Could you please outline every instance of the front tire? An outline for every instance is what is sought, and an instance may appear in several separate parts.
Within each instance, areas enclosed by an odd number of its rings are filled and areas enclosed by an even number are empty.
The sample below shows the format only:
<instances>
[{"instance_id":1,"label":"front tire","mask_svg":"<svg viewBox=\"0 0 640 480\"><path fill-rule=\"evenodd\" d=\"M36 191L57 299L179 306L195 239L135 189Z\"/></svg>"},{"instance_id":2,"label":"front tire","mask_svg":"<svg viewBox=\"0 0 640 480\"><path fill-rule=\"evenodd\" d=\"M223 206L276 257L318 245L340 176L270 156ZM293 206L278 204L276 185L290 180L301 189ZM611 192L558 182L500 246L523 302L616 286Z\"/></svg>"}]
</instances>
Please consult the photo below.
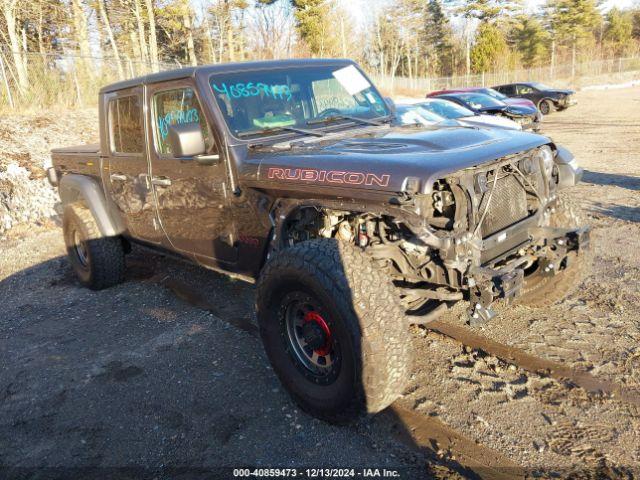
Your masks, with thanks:
<instances>
[{"instance_id":1,"label":"front tire","mask_svg":"<svg viewBox=\"0 0 640 480\"><path fill-rule=\"evenodd\" d=\"M577 288L590 270L593 252L593 247L589 244L585 250L581 250L579 254L575 251L568 254L568 266L553 276L547 276L536 263L525 274L524 285L520 297L516 300L519 304L537 307L550 306L562 300ZM585 226L586 221L578 205L565 195L561 193L558 197L550 223L551 227L574 228Z\"/></svg>"},{"instance_id":2,"label":"front tire","mask_svg":"<svg viewBox=\"0 0 640 480\"><path fill-rule=\"evenodd\" d=\"M548 100L541 100L539 103L538 108L543 115L545 116L551 113L553 109L553 107L552 103Z\"/></svg>"},{"instance_id":3,"label":"front tire","mask_svg":"<svg viewBox=\"0 0 640 480\"><path fill-rule=\"evenodd\" d=\"M392 284L363 251L352 245L330 239L320 239L303 242L276 253L265 266L258 282L257 311L261 335L267 355L277 375L292 397L302 409L319 418L334 423L348 422L364 412L376 413L390 405L403 390L410 369L410 341L406 320L395 296Z\"/></svg>"},{"instance_id":4,"label":"front tire","mask_svg":"<svg viewBox=\"0 0 640 480\"><path fill-rule=\"evenodd\" d=\"M63 232L69 260L73 269L82 285L93 290L99 290L113 286L120 283L124 280L125 263L125 250L121 237L102 237L102 236L90 210L80 205L74 204L65 207L63 219Z\"/></svg>"}]
</instances>

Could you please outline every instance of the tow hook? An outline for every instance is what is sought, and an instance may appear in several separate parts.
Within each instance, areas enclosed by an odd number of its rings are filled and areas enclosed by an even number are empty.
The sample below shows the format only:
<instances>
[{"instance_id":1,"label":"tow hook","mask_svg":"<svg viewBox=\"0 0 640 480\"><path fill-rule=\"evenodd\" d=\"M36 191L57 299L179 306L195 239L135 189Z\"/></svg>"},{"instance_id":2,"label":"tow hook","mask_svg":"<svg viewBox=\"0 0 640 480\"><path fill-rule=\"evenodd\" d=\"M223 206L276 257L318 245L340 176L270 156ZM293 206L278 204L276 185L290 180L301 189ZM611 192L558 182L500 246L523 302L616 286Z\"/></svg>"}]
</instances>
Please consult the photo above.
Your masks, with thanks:
<instances>
[{"instance_id":1,"label":"tow hook","mask_svg":"<svg viewBox=\"0 0 640 480\"><path fill-rule=\"evenodd\" d=\"M476 303L473 309L472 307L470 314L468 322L470 326L474 326L483 324L487 323L496 316L495 311L489 306L484 306L480 303Z\"/></svg>"},{"instance_id":2,"label":"tow hook","mask_svg":"<svg viewBox=\"0 0 640 480\"><path fill-rule=\"evenodd\" d=\"M501 298L505 299L509 302L518 295L523 284L524 280L524 270L519 267L509 272L491 276L481 283L478 283L470 292L470 303L469 318L468 323L472 326L486 323L492 319L496 315L492 307L493 302L497 299Z\"/></svg>"}]
</instances>

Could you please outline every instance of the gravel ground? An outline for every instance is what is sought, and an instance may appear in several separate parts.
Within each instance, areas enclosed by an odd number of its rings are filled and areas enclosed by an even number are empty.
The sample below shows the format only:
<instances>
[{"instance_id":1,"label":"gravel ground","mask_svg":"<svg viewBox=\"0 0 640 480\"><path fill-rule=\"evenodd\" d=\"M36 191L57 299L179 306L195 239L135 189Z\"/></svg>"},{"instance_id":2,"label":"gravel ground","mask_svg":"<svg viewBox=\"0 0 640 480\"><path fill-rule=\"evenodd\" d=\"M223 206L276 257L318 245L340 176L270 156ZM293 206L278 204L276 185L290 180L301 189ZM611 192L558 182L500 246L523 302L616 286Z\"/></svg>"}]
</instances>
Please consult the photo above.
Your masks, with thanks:
<instances>
[{"instance_id":1,"label":"gravel ground","mask_svg":"<svg viewBox=\"0 0 640 480\"><path fill-rule=\"evenodd\" d=\"M16 228L0 244L0 297L3 301L0 324L0 464L5 468L64 467L140 467L160 474L170 467L197 467L212 471L221 466L330 466L351 465L413 468L413 479L426 475L427 468L437 476L448 476L455 467L455 453L445 454L448 467L402 440L404 432L414 429L388 414L347 427L332 427L307 416L293 406L268 366L255 330L253 287L158 255L137 251L130 256L127 282L100 293L79 288L66 262L58 226ZM570 192L589 213L597 255L591 275L566 301L549 309L509 308L475 332L640 391L640 258L640 154L640 88L578 93L578 106L545 118L545 133L572 150L586 170L585 182ZM416 357L411 384L397 404L429 418L436 417L467 437L532 470L552 470L562 474L621 477L640 467L640 414L638 408L613 399L596 397L564 383L530 373L433 333L415 327L413 340ZM190 286L216 308L203 310L180 298L170 286L177 281ZM444 320L461 322L455 311ZM4 470L5 474L19 474L21 470Z\"/></svg>"},{"instance_id":2,"label":"gravel ground","mask_svg":"<svg viewBox=\"0 0 640 480\"><path fill-rule=\"evenodd\" d=\"M136 252L129 257L126 283L99 293L80 288L68 266L59 229L54 228L5 242L0 263L0 296L3 300L3 313L0 317L0 465L4 467L142 467L138 474L184 467L210 469L247 466L288 467L369 466L403 468L426 473L424 458L393 438L391 420L366 420L349 427L331 426L306 415L294 406L269 367L255 328L253 308L254 287L178 261L145 252ZM187 284L219 309L214 313L191 306L165 287L178 281Z\"/></svg>"},{"instance_id":3,"label":"gravel ground","mask_svg":"<svg viewBox=\"0 0 640 480\"><path fill-rule=\"evenodd\" d=\"M497 341L517 347L537 356L561 362L640 393L640 178L640 88L618 90L580 92L577 107L545 117L544 133L571 150L585 169L584 182L569 193L585 210L593 227L592 240L595 246L595 258L591 273L575 292L558 305L543 310L514 305L504 310L488 324L473 330ZM503 363L494 357L466 351L455 341L422 331L423 339L417 342L418 360L413 381L416 389L401 402L426 414L437 414L448 424L467 436L501 452L519 464L534 469L555 470L559 472L597 471L599 477L619 477L633 471L640 474L640 412L637 406L625 404L616 400L588 397L584 391ZM445 320L460 323L462 319L454 312Z\"/></svg>"}]
</instances>

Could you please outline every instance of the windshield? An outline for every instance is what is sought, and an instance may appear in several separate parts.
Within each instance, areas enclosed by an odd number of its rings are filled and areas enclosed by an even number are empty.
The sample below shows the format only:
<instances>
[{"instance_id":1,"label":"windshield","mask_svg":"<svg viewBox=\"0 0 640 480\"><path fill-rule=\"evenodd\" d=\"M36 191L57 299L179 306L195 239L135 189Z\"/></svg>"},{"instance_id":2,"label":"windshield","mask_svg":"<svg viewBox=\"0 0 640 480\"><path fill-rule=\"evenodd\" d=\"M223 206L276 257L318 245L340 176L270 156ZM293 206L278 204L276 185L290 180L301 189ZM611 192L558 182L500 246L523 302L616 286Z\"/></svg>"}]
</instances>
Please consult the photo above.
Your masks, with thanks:
<instances>
[{"instance_id":1,"label":"windshield","mask_svg":"<svg viewBox=\"0 0 640 480\"><path fill-rule=\"evenodd\" d=\"M399 105L397 108L396 114L401 123L405 125L414 124L418 123L427 126L444 121L444 118L428 110L416 105Z\"/></svg>"},{"instance_id":2,"label":"windshield","mask_svg":"<svg viewBox=\"0 0 640 480\"><path fill-rule=\"evenodd\" d=\"M546 90L553 90L552 88L544 84L535 82L537 83L531 83L530 85L539 90L545 91Z\"/></svg>"},{"instance_id":3,"label":"windshield","mask_svg":"<svg viewBox=\"0 0 640 480\"><path fill-rule=\"evenodd\" d=\"M354 65L346 67L322 66L259 70L210 76L210 85L230 130L238 137L270 135L278 131L294 131L301 128L320 130L329 123L340 122L366 121L390 115L390 111L378 92Z\"/></svg>"},{"instance_id":4,"label":"windshield","mask_svg":"<svg viewBox=\"0 0 640 480\"><path fill-rule=\"evenodd\" d=\"M507 96L493 89L489 88L485 88L480 91L480 92L499 100L503 100L508 98Z\"/></svg>"},{"instance_id":5,"label":"windshield","mask_svg":"<svg viewBox=\"0 0 640 480\"><path fill-rule=\"evenodd\" d=\"M476 115L471 110L447 100L431 100L419 104L420 107L442 117L449 119L455 119L472 116Z\"/></svg>"},{"instance_id":6,"label":"windshield","mask_svg":"<svg viewBox=\"0 0 640 480\"><path fill-rule=\"evenodd\" d=\"M468 105L473 109L478 109L490 107L503 107L505 104L501 101L484 94L474 93L460 93L455 96L460 99Z\"/></svg>"}]
</instances>

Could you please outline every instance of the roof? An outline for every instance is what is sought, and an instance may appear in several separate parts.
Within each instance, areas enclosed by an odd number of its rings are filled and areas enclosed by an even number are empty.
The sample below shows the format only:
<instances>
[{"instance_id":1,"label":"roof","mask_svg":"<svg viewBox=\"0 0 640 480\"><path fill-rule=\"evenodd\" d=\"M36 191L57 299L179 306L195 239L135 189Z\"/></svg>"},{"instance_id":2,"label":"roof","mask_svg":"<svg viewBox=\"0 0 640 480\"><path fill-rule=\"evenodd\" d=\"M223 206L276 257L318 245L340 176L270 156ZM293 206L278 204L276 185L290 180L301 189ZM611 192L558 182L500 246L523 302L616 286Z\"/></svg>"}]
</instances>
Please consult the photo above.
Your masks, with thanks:
<instances>
[{"instance_id":1,"label":"roof","mask_svg":"<svg viewBox=\"0 0 640 480\"><path fill-rule=\"evenodd\" d=\"M183 68L155 73L137 77L107 85L100 89L100 93L105 93L134 87L139 85L156 83L192 77L201 72L208 74L213 74L218 73L222 74L246 70L254 70L284 68L290 68L314 65L337 65L335 66L355 64L354 61L347 59L289 59L285 60L255 61L214 64Z\"/></svg>"}]
</instances>

